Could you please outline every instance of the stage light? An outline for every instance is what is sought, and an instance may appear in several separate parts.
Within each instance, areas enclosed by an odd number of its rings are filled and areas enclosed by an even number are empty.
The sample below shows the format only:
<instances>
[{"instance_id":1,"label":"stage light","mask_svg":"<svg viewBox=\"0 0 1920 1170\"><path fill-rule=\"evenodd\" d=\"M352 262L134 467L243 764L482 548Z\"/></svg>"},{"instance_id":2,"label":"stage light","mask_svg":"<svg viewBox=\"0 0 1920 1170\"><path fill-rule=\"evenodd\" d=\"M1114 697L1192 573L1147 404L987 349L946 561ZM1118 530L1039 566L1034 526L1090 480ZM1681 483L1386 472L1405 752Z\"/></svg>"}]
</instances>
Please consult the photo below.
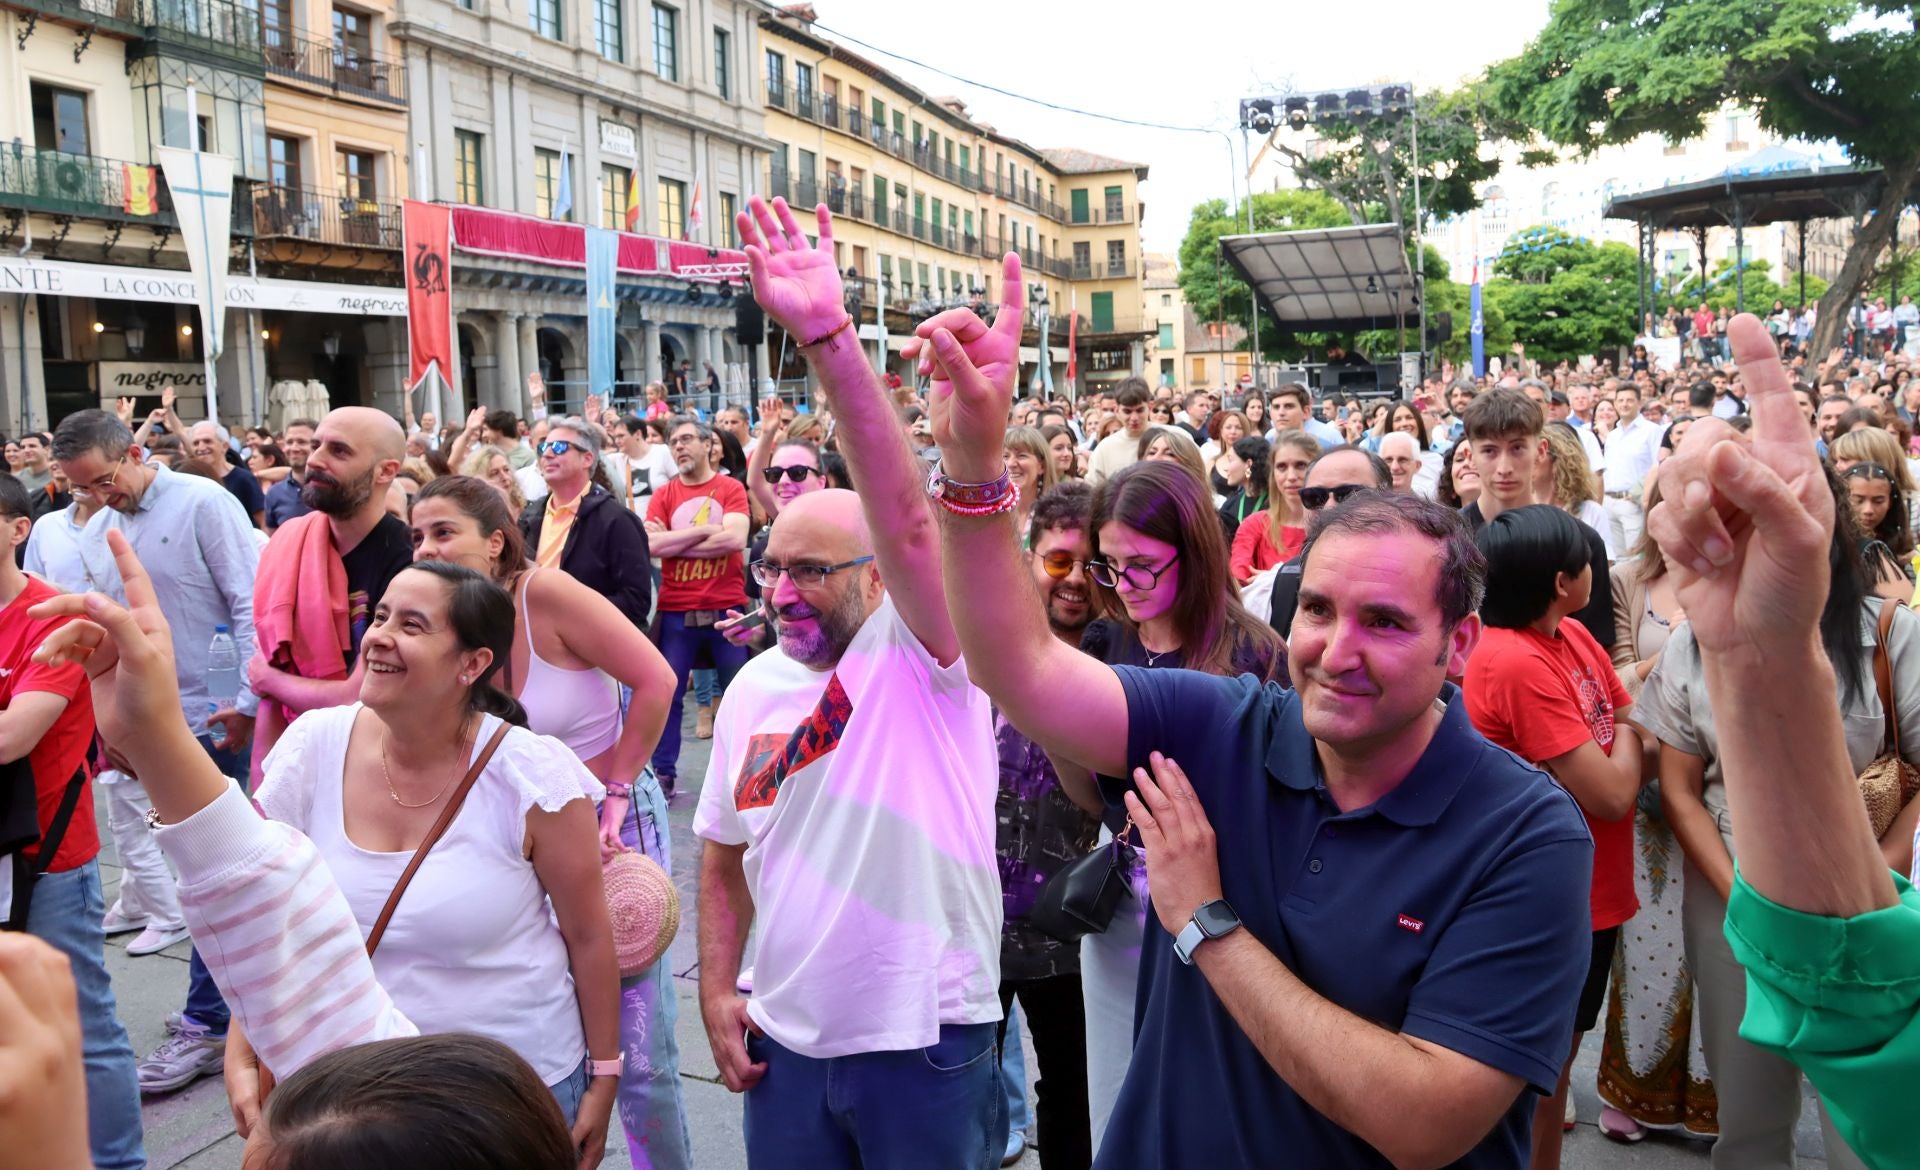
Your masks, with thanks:
<instances>
[{"instance_id":1,"label":"stage light","mask_svg":"<svg viewBox=\"0 0 1920 1170\"><path fill-rule=\"evenodd\" d=\"M1296 132L1306 129L1311 119L1310 105L1306 98L1296 96L1286 100L1284 106L1286 121L1290 128Z\"/></svg>"}]
</instances>

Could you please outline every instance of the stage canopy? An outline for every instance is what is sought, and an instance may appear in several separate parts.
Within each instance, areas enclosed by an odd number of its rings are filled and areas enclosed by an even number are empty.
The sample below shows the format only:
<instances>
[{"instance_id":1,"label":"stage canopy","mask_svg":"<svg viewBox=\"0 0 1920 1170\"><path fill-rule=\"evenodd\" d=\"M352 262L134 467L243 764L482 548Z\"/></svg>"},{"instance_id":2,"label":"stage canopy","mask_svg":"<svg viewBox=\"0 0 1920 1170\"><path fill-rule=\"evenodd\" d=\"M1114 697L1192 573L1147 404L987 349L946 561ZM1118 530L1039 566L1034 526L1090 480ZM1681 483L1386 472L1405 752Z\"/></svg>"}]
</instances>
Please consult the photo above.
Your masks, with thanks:
<instances>
[{"instance_id":1,"label":"stage canopy","mask_svg":"<svg viewBox=\"0 0 1920 1170\"><path fill-rule=\"evenodd\" d=\"M1388 223L1325 229L1273 232L1223 237L1220 242L1230 266L1252 287L1260 305L1285 329L1296 332L1345 332L1399 327L1419 310L1414 278L1400 229Z\"/></svg>"}]
</instances>

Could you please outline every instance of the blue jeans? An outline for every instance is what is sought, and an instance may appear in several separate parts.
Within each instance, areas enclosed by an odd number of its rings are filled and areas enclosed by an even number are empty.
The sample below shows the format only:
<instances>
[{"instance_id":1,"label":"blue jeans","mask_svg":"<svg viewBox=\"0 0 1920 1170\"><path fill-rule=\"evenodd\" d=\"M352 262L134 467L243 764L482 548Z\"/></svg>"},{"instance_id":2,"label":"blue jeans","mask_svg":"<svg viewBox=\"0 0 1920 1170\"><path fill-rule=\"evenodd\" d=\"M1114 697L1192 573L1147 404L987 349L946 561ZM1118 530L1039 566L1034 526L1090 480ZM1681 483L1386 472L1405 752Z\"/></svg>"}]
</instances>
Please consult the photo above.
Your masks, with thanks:
<instances>
[{"instance_id":1,"label":"blue jeans","mask_svg":"<svg viewBox=\"0 0 1920 1170\"><path fill-rule=\"evenodd\" d=\"M617 1108L634 1170L686 1170L693 1162L679 1071L676 1026L678 1013L677 993L667 955L642 974L621 980L621 1040L626 1065L617 1096ZM635 781L629 811L620 831L623 842L672 872L667 802L657 780L649 769Z\"/></svg>"},{"instance_id":2,"label":"blue jeans","mask_svg":"<svg viewBox=\"0 0 1920 1170\"><path fill-rule=\"evenodd\" d=\"M230 1023L230 1010L196 948L190 952L188 997L182 1017L205 1027L214 1035L224 1035ZM203 735L197 738L223 775L239 780L244 791L249 776L250 756L246 751L235 752L216 748L212 736Z\"/></svg>"},{"instance_id":3,"label":"blue jeans","mask_svg":"<svg viewBox=\"0 0 1920 1170\"><path fill-rule=\"evenodd\" d=\"M141 1170L146 1164L135 1057L127 1033L117 1017L116 1001L105 964L102 922L105 908L97 860L72 870L42 875L33 888L25 930L68 956L76 986L82 1034L91 1157L97 1170Z\"/></svg>"},{"instance_id":4,"label":"blue jeans","mask_svg":"<svg viewBox=\"0 0 1920 1170\"><path fill-rule=\"evenodd\" d=\"M685 613L663 612L658 615L658 644L676 679L676 688L664 729L652 758L652 768L665 786L677 779L677 766L682 740L681 717L687 686L686 677L703 650L707 653L724 689L746 662L748 655L745 648L733 645L714 627L695 628L685 625Z\"/></svg>"},{"instance_id":5,"label":"blue jeans","mask_svg":"<svg viewBox=\"0 0 1920 1170\"><path fill-rule=\"evenodd\" d=\"M1006 1021L999 1062L1000 1077L1006 1098L1010 1131L1026 1132L1031 1128L1032 1120L1027 1098L1026 1067L1019 1019L1010 1010Z\"/></svg>"},{"instance_id":6,"label":"blue jeans","mask_svg":"<svg viewBox=\"0 0 1920 1170\"><path fill-rule=\"evenodd\" d=\"M570 1131L578 1119L578 1110L589 1082L588 1073L584 1062L565 1078L548 1087L560 1108L566 1125Z\"/></svg>"},{"instance_id":7,"label":"blue jeans","mask_svg":"<svg viewBox=\"0 0 1920 1170\"><path fill-rule=\"evenodd\" d=\"M911 1166L933 1170L993 1170L1004 1155L1008 1133L995 1042L997 1023L941 1026L938 1042L928 1048L815 1059L792 1052L771 1039L748 1032L748 1057L768 1065L762 1080L745 1093L744 1126L749 1166L759 1170L792 1165L824 1170Z\"/></svg>"},{"instance_id":8,"label":"blue jeans","mask_svg":"<svg viewBox=\"0 0 1920 1170\"><path fill-rule=\"evenodd\" d=\"M692 671L691 685L698 706L711 706L715 700L718 687L717 673L714 669L697 668Z\"/></svg>"}]
</instances>

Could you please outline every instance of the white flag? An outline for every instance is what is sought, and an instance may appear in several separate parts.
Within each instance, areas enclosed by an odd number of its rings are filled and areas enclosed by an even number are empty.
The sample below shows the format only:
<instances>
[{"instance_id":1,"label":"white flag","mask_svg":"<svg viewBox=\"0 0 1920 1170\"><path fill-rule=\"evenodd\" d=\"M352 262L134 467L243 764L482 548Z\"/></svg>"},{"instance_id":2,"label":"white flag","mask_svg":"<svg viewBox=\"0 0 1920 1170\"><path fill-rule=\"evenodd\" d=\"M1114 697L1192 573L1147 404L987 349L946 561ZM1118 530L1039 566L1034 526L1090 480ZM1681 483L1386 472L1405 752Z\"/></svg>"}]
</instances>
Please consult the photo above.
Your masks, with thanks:
<instances>
[{"instance_id":1,"label":"white flag","mask_svg":"<svg viewBox=\"0 0 1920 1170\"><path fill-rule=\"evenodd\" d=\"M175 215L194 279L207 375L207 417L219 421L214 368L222 349L232 214L233 159L221 155L172 147L157 147L155 152L171 194Z\"/></svg>"}]
</instances>

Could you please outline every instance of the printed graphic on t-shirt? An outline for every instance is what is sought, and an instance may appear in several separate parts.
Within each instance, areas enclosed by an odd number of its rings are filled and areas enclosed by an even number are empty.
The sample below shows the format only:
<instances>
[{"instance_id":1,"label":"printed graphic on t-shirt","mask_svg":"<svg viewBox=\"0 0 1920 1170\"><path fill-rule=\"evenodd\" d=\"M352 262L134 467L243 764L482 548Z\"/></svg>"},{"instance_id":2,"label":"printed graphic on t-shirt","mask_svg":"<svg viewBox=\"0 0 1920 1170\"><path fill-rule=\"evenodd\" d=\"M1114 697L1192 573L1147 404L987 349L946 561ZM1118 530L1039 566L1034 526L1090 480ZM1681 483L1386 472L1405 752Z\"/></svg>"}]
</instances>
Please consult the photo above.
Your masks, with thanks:
<instances>
[{"instance_id":1,"label":"printed graphic on t-shirt","mask_svg":"<svg viewBox=\"0 0 1920 1170\"><path fill-rule=\"evenodd\" d=\"M1575 663L1570 676L1578 698L1581 713L1599 747L1609 754L1615 734L1614 713L1607 688L1586 663Z\"/></svg>"},{"instance_id":2,"label":"printed graphic on t-shirt","mask_svg":"<svg viewBox=\"0 0 1920 1170\"><path fill-rule=\"evenodd\" d=\"M361 642L371 620L370 593L364 590L349 591L348 598L350 633L352 644L357 647Z\"/></svg>"},{"instance_id":3,"label":"printed graphic on t-shirt","mask_svg":"<svg viewBox=\"0 0 1920 1170\"><path fill-rule=\"evenodd\" d=\"M672 513L668 528L676 531L709 524L720 524L724 516L724 509L720 502L708 494L685 499ZM668 581L682 583L704 580L722 575L729 568L730 558L666 558L663 563L663 573Z\"/></svg>"},{"instance_id":4,"label":"printed graphic on t-shirt","mask_svg":"<svg viewBox=\"0 0 1920 1170\"><path fill-rule=\"evenodd\" d=\"M836 674L830 678L818 704L803 723L788 735L754 734L748 742L735 792L735 806L740 811L773 806L785 778L826 756L837 747L854 708Z\"/></svg>"}]
</instances>

